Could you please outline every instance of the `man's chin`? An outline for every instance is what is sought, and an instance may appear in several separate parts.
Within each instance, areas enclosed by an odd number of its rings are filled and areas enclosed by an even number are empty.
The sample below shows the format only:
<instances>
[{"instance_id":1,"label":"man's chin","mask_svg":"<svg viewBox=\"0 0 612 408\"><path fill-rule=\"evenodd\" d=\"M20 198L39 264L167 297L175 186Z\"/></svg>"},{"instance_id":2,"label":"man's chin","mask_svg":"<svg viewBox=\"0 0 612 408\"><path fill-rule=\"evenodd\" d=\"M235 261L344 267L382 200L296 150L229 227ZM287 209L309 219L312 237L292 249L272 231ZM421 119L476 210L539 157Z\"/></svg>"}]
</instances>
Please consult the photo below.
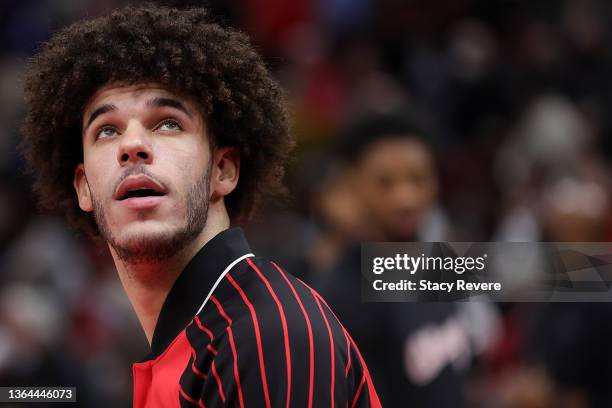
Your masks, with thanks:
<instances>
[{"instance_id":1,"label":"man's chin","mask_svg":"<svg viewBox=\"0 0 612 408\"><path fill-rule=\"evenodd\" d=\"M167 236L172 235L173 231L181 228L176 227L152 220L146 221L137 221L126 223L120 228L116 229L113 234L117 241L126 242L132 241L138 239L144 239L148 240L163 239Z\"/></svg>"},{"instance_id":2,"label":"man's chin","mask_svg":"<svg viewBox=\"0 0 612 408\"><path fill-rule=\"evenodd\" d=\"M162 262L172 257L182 250L194 238L187 228L172 229L168 228L162 228L158 226L141 226L137 228L131 228L118 234L107 241L117 255L123 262L131 264L157 262Z\"/></svg>"}]
</instances>

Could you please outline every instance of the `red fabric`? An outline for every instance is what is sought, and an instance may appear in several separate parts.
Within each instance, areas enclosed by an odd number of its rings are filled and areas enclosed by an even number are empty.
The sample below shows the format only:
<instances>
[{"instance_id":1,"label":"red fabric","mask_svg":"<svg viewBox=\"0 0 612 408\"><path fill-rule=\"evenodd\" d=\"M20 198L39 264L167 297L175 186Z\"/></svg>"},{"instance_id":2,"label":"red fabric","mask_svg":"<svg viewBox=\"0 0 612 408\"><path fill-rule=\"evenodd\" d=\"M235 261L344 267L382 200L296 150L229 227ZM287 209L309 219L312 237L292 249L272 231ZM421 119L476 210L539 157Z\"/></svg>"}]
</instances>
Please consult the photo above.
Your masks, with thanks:
<instances>
[{"instance_id":1,"label":"red fabric","mask_svg":"<svg viewBox=\"0 0 612 408\"><path fill-rule=\"evenodd\" d=\"M179 398L179 382L181 375L188 363L191 355L191 347L186 336L185 329L177 337L164 353L154 360L133 364L134 390L134 408L144 407L151 408L161 408L180 407Z\"/></svg>"}]
</instances>

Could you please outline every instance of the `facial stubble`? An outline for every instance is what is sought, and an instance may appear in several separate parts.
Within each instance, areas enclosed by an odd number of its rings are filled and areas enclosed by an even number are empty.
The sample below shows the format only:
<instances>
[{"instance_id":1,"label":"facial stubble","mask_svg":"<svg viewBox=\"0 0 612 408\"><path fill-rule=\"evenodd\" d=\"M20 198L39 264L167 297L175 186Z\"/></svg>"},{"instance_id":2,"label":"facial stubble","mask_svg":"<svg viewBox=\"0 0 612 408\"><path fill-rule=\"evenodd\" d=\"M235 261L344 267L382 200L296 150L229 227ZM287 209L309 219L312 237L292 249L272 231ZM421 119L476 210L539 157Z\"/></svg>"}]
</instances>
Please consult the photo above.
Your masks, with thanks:
<instances>
[{"instance_id":1,"label":"facial stubble","mask_svg":"<svg viewBox=\"0 0 612 408\"><path fill-rule=\"evenodd\" d=\"M132 264L162 262L167 260L184 248L197 237L206 226L210 201L209 197L210 181L212 166L209 165L187 194L185 198L186 214L185 223L177 229L162 232L153 236L142 235L133 237L121 242L115 237L109 228L103 206L96 198L92 197L95 219L100 233L114 250L121 261L127 264Z\"/></svg>"}]
</instances>

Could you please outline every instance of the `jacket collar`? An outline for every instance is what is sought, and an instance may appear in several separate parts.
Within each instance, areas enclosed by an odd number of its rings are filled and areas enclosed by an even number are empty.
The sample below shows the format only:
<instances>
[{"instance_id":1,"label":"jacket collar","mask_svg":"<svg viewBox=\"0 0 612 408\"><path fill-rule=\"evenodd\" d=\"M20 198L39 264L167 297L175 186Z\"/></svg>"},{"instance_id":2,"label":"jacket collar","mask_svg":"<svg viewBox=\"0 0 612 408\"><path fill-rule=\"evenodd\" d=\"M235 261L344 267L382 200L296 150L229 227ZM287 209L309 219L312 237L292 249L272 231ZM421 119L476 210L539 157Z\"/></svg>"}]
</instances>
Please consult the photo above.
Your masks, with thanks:
<instances>
[{"instance_id":1,"label":"jacket collar","mask_svg":"<svg viewBox=\"0 0 612 408\"><path fill-rule=\"evenodd\" d=\"M165 300L159 315L152 339L151 348L154 357L160 356L197 313L205 300L213 290L218 279L225 269L236 260L250 253L250 249L243 232L241 228L230 228L219 233L203 246L185 268L174 283Z\"/></svg>"}]
</instances>

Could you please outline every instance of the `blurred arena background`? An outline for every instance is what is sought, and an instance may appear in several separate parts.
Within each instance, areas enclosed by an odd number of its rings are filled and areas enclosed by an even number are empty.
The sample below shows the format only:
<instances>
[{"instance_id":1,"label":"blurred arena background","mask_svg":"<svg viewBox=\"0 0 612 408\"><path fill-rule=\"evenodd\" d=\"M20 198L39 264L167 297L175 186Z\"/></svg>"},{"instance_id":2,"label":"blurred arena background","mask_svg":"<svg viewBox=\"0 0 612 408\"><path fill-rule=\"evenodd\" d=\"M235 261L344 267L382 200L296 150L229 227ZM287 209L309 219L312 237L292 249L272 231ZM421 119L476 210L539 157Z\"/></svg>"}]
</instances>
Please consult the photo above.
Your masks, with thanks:
<instances>
[{"instance_id":1,"label":"blurred arena background","mask_svg":"<svg viewBox=\"0 0 612 408\"><path fill-rule=\"evenodd\" d=\"M218 23L238 27L250 34L287 93L298 148L287 172L288 200L267 203L246 230L257 252L284 263L286 269L322 291L333 302L343 302L347 270L358 280L358 270L349 270L344 256L359 241L402 237L430 241L608 241L612 236L610 162L612 151L612 3L604 0L245 0L230 2L216 1L168 1L159 3L178 6L207 5ZM4 0L0 3L0 380L0 385L76 385L80 406L131 406L131 364L148 353L145 339L104 248L71 233L59 215L38 212L17 146L23 107L20 79L25 61L53 31L80 18L97 16L121 5L124 1ZM612 407L612 306L605 304L482 304L468 309L447 305L356 305L343 316L373 369L385 406L436 407ZM347 160L355 131L363 119L396 116L415 119L426 145L401 146L409 159L410 186L395 195L392 180L372 181L374 190L362 191L364 163ZM378 312L390 315L397 330L382 333L372 326L358 327L359 321L374 321ZM371 228L377 220L401 227L395 235L376 235ZM377 159L398 164L397 148L377 151ZM440 370L429 373L420 368L437 365Z\"/></svg>"}]
</instances>

